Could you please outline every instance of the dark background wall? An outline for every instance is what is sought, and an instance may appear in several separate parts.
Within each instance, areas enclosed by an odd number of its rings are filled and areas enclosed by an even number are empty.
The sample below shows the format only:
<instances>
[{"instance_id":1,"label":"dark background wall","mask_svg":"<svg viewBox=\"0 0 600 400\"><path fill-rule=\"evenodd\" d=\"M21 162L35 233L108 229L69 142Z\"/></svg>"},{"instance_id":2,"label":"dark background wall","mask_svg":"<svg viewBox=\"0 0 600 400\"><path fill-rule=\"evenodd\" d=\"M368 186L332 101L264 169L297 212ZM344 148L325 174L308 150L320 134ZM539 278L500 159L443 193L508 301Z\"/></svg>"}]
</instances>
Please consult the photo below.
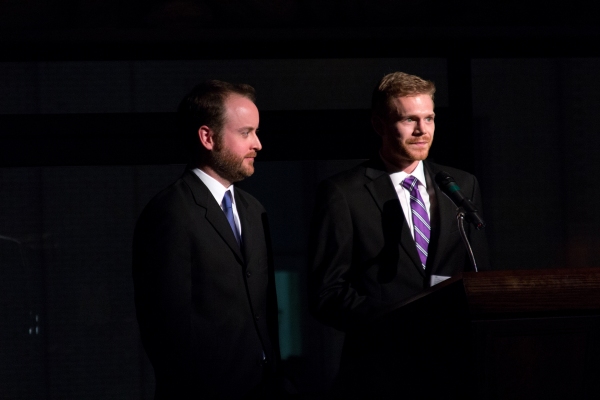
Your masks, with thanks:
<instances>
[{"instance_id":1,"label":"dark background wall","mask_svg":"<svg viewBox=\"0 0 600 400\"><path fill-rule=\"evenodd\" d=\"M532 7L521 1L482 6L459 1L442 7L431 1L269 1L265 0L197 1L4 1L0 6L0 328L0 398L63 399L152 398L153 374L139 341L132 296L130 242L136 217L152 195L182 174L184 161L174 140L174 111L183 94L201 80L211 78L250 83L257 89L264 149L257 160L257 174L240 184L263 202L273 224L284 365L303 393L318 399L335 375L343 334L317 324L307 313L305 304L306 244L314 191L318 181L371 155L378 143L367 122L371 88L383 74L400 69L436 81L437 129L431 159L474 172L481 182L494 265L497 270L600 266L596 179L600 174L597 154L600 126L595 117L600 104L600 59L595 10L571 1L569 11L547 4Z\"/></svg>"}]
</instances>

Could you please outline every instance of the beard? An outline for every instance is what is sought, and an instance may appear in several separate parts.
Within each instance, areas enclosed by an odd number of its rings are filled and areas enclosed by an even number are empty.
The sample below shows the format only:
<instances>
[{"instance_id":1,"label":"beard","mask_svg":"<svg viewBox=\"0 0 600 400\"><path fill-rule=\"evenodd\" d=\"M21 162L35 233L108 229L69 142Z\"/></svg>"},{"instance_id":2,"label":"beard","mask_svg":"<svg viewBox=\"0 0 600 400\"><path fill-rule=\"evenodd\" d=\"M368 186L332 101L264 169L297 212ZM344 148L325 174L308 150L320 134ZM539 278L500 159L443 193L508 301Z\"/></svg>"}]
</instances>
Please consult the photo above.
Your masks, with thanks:
<instances>
[{"instance_id":1,"label":"beard","mask_svg":"<svg viewBox=\"0 0 600 400\"><path fill-rule=\"evenodd\" d=\"M425 160L428 156L429 151L431 146L431 140L428 144L428 146L422 149L418 150L411 148L409 143L401 143L398 152L399 156L407 160L416 161Z\"/></svg>"},{"instance_id":2,"label":"beard","mask_svg":"<svg viewBox=\"0 0 600 400\"><path fill-rule=\"evenodd\" d=\"M252 163L248 165L244 165L244 159L249 156L252 157L256 157L256 152L250 153L244 156L238 156L233 153L227 148L221 145L218 141L213 152L210 152L210 163L213 169L223 178L232 183L240 181L251 176L254 172L254 167Z\"/></svg>"},{"instance_id":3,"label":"beard","mask_svg":"<svg viewBox=\"0 0 600 400\"><path fill-rule=\"evenodd\" d=\"M401 167L405 164L417 161L425 160L428 156L429 151L432 143L432 139L430 139L428 145L424 148L420 149L416 149L410 146L410 142L401 142L394 140L382 142L382 154L386 160L397 167Z\"/></svg>"}]
</instances>

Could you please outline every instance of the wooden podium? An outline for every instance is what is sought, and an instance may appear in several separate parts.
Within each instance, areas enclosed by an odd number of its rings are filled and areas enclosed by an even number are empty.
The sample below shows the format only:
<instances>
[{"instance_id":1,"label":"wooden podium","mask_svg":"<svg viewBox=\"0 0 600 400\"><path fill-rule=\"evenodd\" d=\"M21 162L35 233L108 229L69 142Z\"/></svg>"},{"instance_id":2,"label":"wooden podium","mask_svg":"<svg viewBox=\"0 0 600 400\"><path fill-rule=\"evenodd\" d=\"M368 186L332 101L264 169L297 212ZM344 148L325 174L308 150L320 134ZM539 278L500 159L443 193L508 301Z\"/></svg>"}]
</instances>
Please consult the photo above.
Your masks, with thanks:
<instances>
[{"instance_id":1,"label":"wooden podium","mask_svg":"<svg viewBox=\"0 0 600 400\"><path fill-rule=\"evenodd\" d=\"M427 349L424 362L419 361L418 369L432 371L424 381L434 386L434 398L445 398L444 391L448 389L448 398L499 399L600 399L600 268L579 269L514 270L462 273L435 286L418 296L396 305L377 316L374 332L380 342L381 357L376 361L392 371L388 378L395 379L394 360L402 357L409 341L422 348L414 351L420 361L423 347Z\"/></svg>"}]
</instances>

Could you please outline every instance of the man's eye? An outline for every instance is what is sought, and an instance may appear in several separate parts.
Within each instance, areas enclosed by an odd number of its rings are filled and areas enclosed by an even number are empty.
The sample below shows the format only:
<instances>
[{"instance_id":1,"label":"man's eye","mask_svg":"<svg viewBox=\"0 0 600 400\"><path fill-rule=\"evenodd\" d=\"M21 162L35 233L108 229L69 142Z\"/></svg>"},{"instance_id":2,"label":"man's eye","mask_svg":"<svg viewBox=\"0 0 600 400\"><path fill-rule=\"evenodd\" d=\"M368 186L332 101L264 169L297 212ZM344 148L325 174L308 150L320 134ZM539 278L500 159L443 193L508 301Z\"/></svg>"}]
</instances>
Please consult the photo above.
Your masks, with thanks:
<instances>
[{"instance_id":1,"label":"man's eye","mask_svg":"<svg viewBox=\"0 0 600 400\"><path fill-rule=\"evenodd\" d=\"M413 122L413 119L411 118L406 118L406 122Z\"/></svg>"}]
</instances>

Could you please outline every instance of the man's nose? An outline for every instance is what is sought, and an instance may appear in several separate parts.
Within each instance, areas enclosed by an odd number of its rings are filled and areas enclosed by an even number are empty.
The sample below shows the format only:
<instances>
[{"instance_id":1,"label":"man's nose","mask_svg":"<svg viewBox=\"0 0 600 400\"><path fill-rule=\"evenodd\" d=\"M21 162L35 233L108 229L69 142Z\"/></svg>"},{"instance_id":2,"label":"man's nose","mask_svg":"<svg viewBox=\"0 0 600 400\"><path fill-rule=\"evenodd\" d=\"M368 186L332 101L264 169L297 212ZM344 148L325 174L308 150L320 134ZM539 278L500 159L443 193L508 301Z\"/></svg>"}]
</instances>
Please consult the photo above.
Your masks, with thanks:
<instances>
[{"instance_id":1,"label":"man's nose","mask_svg":"<svg viewBox=\"0 0 600 400\"><path fill-rule=\"evenodd\" d=\"M424 121L422 120L418 120L416 121L415 130L414 134L422 135L424 132Z\"/></svg>"},{"instance_id":2,"label":"man's nose","mask_svg":"<svg viewBox=\"0 0 600 400\"><path fill-rule=\"evenodd\" d=\"M253 148L255 151L259 151L262 149L262 145L259 139L257 134L254 135L254 140L252 146L253 144Z\"/></svg>"}]
</instances>

